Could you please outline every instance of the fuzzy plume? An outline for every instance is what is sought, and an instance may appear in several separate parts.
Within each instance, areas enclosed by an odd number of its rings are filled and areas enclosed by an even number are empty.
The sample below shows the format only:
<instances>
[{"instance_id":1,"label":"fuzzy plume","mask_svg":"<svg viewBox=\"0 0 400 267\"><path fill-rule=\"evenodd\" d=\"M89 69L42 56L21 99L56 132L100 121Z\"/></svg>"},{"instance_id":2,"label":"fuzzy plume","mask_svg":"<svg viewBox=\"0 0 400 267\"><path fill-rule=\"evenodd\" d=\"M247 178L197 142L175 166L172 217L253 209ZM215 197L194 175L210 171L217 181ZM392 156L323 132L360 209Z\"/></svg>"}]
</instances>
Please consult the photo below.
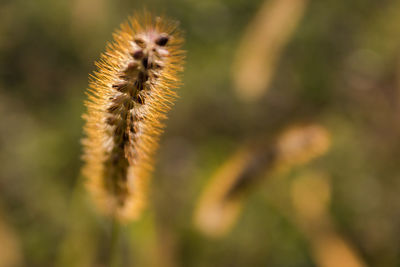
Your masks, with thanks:
<instances>
[{"instance_id":1,"label":"fuzzy plume","mask_svg":"<svg viewBox=\"0 0 400 267\"><path fill-rule=\"evenodd\" d=\"M183 70L183 52L180 48L183 40L176 24L159 17L153 18L148 12L141 16L135 15L121 25L120 29L113 35L114 41L107 45L106 51L96 63L97 69L90 77L90 85L87 93L88 99L85 103L88 112L83 116L86 122L84 129L86 136L82 141L84 148L83 158L85 162L83 173L87 178L87 187L95 199L100 210L109 215L114 216L121 221L125 221L137 218L144 206L149 177L153 164L153 156L158 145L159 137L164 126L161 121L166 118L165 114L171 107L176 96L175 90L180 84L177 74Z\"/></svg>"}]
</instances>

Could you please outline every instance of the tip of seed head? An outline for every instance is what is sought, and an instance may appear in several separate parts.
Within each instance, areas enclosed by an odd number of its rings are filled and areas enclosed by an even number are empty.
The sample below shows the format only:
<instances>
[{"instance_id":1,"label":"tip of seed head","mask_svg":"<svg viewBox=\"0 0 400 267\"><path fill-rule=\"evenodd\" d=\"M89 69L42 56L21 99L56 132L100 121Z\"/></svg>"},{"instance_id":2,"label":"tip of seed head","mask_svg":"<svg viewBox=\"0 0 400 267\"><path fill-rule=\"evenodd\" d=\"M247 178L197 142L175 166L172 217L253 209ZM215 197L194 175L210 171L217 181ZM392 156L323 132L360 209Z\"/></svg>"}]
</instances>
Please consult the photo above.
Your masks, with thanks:
<instances>
[{"instance_id":1,"label":"tip of seed head","mask_svg":"<svg viewBox=\"0 0 400 267\"><path fill-rule=\"evenodd\" d=\"M160 46L165 46L168 42L170 38L167 34L163 33L155 40L155 42L156 44Z\"/></svg>"}]
</instances>

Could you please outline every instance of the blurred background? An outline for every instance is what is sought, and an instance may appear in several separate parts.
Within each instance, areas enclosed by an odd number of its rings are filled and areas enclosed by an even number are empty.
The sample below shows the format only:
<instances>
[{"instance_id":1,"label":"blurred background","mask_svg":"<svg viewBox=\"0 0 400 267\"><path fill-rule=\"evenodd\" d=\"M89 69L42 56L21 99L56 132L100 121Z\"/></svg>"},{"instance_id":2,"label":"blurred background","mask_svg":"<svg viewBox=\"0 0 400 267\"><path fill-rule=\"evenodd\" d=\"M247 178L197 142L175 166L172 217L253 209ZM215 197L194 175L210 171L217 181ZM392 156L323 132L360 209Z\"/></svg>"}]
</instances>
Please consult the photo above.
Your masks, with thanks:
<instances>
[{"instance_id":1,"label":"blurred background","mask_svg":"<svg viewBox=\"0 0 400 267\"><path fill-rule=\"evenodd\" d=\"M0 267L27 266L107 266L110 235L110 221L98 214L83 186L84 178L80 175L83 102L89 74L115 29L131 14L143 8L178 20L186 38L187 61L178 100L169 117L159 150L147 208L141 219L122 228L118 245L118 266L262 266L279 267L400 266L400 185L398 161L400 153L400 2L395 0L316 1L312 0L150 0L146 1L108 0L0 0ZM284 171L265 172L264 160L249 166L244 154L252 156L247 144L274 144L287 129L305 123L316 125L329 135L329 147L314 158L294 165ZM234 202L241 207L224 231L210 235L206 225L196 224L193 218L204 192L212 185L211 178L224 179L220 169L233 161L242 162L225 175L235 178L242 169L248 169L246 176L251 186ZM229 201L230 193L220 201Z\"/></svg>"}]
</instances>

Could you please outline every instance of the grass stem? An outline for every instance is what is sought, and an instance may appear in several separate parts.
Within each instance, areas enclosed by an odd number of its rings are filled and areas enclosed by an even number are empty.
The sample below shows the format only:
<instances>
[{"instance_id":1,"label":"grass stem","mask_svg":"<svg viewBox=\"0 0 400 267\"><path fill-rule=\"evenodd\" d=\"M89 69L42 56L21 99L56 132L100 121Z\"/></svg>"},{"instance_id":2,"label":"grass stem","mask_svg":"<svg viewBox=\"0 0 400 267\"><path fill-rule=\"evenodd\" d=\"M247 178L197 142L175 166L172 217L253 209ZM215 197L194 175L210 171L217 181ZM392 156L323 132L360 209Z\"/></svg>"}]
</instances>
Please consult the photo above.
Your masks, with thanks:
<instances>
[{"instance_id":1,"label":"grass stem","mask_svg":"<svg viewBox=\"0 0 400 267\"><path fill-rule=\"evenodd\" d=\"M113 216L112 223L111 235L110 244L109 265L109 267L117 267L118 265L118 247L119 241L120 225L116 218L114 217Z\"/></svg>"}]
</instances>

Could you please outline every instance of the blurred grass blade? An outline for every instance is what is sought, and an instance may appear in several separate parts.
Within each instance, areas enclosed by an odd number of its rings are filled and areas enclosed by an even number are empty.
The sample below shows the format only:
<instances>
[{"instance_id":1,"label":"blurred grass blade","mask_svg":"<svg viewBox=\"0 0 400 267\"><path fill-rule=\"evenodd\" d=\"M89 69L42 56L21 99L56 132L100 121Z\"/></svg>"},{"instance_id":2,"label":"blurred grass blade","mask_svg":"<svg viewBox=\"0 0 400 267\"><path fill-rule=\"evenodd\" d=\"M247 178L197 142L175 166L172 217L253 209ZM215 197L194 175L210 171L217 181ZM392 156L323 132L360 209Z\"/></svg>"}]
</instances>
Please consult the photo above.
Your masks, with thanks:
<instances>
[{"instance_id":1,"label":"blurred grass blade","mask_svg":"<svg viewBox=\"0 0 400 267\"><path fill-rule=\"evenodd\" d=\"M322 173L312 172L303 175L295 180L292 185L292 200L295 211L296 222L311 244L312 256L317 265L321 267L334 267L338 266L347 267L361 267L366 266L357 254L355 250L341 235L336 232L331 218L329 215L329 209L331 194L331 186L328 177Z\"/></svg>"},{"instance_id":2,"label":"blurred grass blade","mask_svg":"<svg viewBox=\"0 0 400 267\"><path fill-rule=\"evenodd\" d=\"M247 27L247 29L243 36L235 57L233 72L233 76L236 92L239 98L245 101L254 101L264 93L268 88L275 70L276 64L285 46L289 40L295 28L302 16L309 0L267 0L262 6L252 21Z\"/></svg>"},{"instance_id":3,"label":"blurred grass blade","mask_svg":"<svg viewBox=\"0 0 400 267\"><path fill-rule=\"evenodd\" d=\"M12 226L7 223L4 219L2 212L0 210L0 242L1 246L0 255L0 267L7 267L20 266L22 263L22 255L19 240Z\"/></svg>"},{"instance_id":4,"label":"blurred grass blade","mask_svg":"<svg viewBox=\"0 0 400 267\"><path fill-rule=\"evenodd\" d=\"M236 221L240 213L243 202L247 197L265 177L276 171L282 171L287 170L297 165L305 164L311 160L325 153L328 149L330 145L330 138L326 129L318 125L308 125L291 127L285 131L274 140L265 144L265 140L259 141L250 146L243 145L215 174L200 197L194 216L194 222L198 229L208 236L215 237L221 237L228 233Z\"/></svg>"}]
</instances>

